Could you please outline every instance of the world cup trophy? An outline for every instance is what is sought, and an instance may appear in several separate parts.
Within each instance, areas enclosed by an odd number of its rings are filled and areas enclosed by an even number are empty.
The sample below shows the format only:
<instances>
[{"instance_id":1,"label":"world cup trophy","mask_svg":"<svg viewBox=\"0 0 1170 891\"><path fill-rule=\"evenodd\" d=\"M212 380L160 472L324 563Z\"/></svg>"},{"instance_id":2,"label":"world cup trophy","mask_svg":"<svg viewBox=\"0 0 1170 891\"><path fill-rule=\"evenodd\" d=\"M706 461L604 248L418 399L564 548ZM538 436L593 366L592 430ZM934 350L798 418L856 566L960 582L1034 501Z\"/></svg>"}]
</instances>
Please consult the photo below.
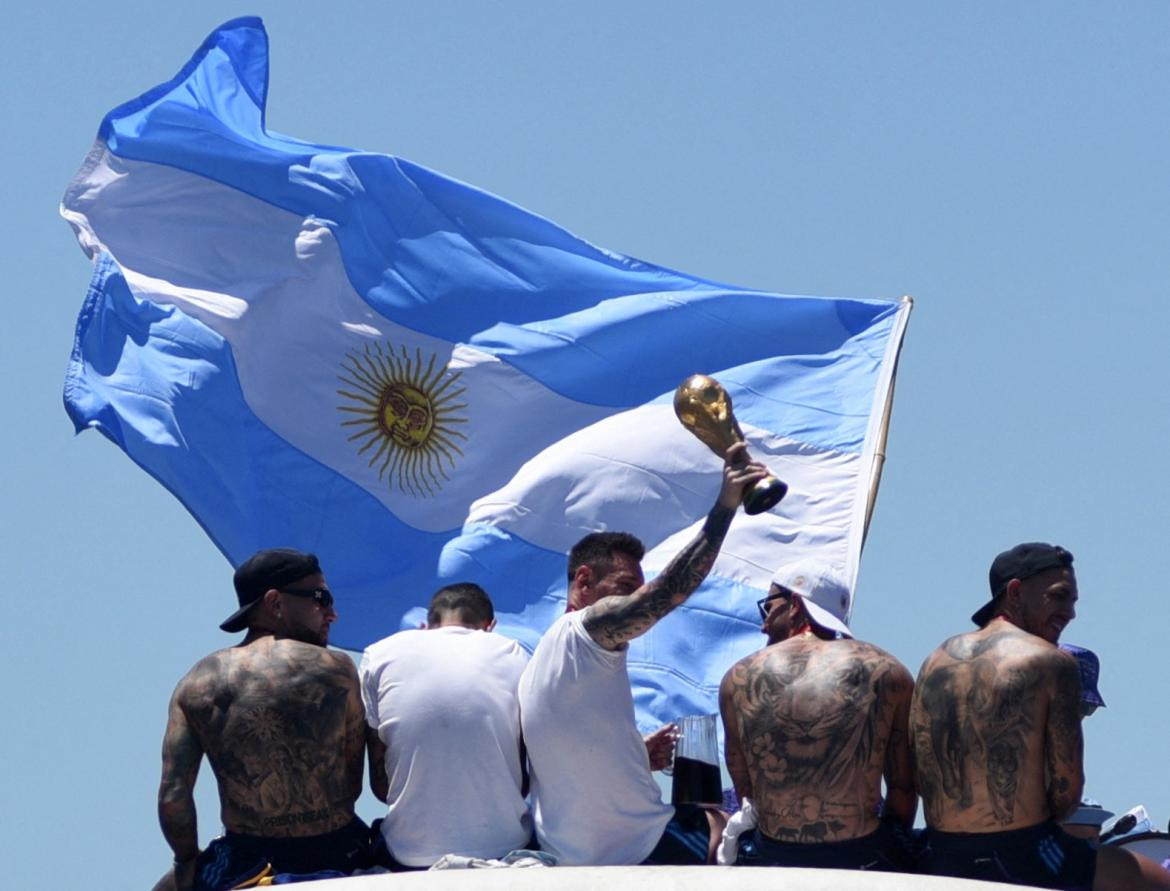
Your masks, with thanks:
<instances>
[{"instance_id":1,"label":"world cup trophy","mask_svg":"<svg viewBox=\"0 0 1170 891\"><path fill-rule=\"evenodd\" d=\"M722 458L733 444L745 441L742 431L733 413L731 397L718 381L706 375L696 374L683 381L675 392L674 409L681 423L701 441ZM788 485L770 473L764 478L746 487L743 496L744 512L754 515L767 511L781 501L788 491Z\"/></svg>"}]
</instances>

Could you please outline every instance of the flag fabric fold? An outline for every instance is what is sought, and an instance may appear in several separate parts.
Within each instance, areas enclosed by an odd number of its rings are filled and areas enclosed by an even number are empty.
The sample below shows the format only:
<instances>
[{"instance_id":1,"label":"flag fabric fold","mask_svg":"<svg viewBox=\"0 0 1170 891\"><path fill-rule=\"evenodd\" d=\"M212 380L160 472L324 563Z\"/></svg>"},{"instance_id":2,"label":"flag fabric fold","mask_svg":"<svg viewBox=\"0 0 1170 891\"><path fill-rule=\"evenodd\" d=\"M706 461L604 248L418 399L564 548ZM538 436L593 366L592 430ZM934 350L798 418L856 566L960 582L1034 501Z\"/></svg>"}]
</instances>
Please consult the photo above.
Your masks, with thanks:
<instances>
[{"instance_id":1,"label":"flag fabric fold","mask_svg":"<svg viewBox=\"0 0 1170 891\"><path fill-rule=\"evenodd\" d=\"M61 208L95 265L64 387L66 408L78 430L96 427L180 499L234 566L261 547L292 546L317 553L340 600L334 642L354 650L418 620L433 590L446 581L476 580L493 595L502 630L530 648L564 606L567 548L588 531L620 528L644 539L648 576L661 569L700 526L720 487L720 460L679 425L671 408L674 387L693 372L712 374L728 389L753 453L791 486L789 497L769 513L736 519L710 579L683 607L631 646L629 662L642 726L713 710L718 681L731 663L759 645L755 602L778 564L814 553L855 582L880 421L909 309L903 302L780 295L729 287L603 250L511 203L399 158L298 141L266 130L267 38L259 19L243 18L217 28L175 78L109 113Z\"/></svg>"}]
</instances>

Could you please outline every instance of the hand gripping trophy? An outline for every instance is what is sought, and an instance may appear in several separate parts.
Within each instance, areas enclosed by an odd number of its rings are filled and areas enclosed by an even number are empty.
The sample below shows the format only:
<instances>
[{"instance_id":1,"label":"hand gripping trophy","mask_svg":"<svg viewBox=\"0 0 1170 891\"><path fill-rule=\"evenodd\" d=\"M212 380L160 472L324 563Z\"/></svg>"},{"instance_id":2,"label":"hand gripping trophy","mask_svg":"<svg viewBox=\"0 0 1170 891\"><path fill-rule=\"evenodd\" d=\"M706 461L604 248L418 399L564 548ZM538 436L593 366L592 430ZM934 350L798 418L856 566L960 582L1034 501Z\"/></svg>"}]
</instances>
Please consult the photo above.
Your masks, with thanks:
<instances>
[{"instance_id":1,"label":"hand gripping trophy","mask_svg":"<svg viewBox=\"0 0 1170 891\"><path fill-rule=\"evenodd\" d=\"M732 409L732 400L721 384L712 377L696 374L683 381L676 390L674 401L675 412L682 424L721 458L731 445L745 440ZM773 475L769 475L744 489L743 502L745 514L758 514L766 511L781 501L788 491L788 485Z\"/></svg>"}]
</instances>

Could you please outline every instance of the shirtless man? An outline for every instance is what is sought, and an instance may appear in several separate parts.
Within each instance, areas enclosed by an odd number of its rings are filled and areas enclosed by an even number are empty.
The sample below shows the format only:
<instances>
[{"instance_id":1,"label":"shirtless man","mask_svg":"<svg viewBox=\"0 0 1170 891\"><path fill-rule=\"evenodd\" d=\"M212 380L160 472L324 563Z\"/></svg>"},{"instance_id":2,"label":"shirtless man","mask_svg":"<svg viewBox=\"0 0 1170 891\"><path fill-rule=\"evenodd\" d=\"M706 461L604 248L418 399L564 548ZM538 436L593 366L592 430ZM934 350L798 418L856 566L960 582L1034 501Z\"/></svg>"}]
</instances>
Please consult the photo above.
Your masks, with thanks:
<instances>
[{"instance_id":1,"label":"shirtless man","mask_svg":"<svg viewBox=\"0 0 1170 891\"><path fill-rule=\"evenodd\" d=\"M1075 659L1055 646L1066 625L1074 619L1078 594L1072 555L1060 546L1026 542L996 556L989 574L992 599L971 617L980 630L950 638L928 657L919 674L911 710L911 732L927 823L920 869L936 874L1063 889L1115 889L1170 888L1170 873L1119 848L1093 846L1064 832L1057 824L1079 805L1083 786L1080 677Z\"/></svg>"},{"instance_id":2,"label":"shirtless man","mask_svg":"<svg viewBox=\"0 0 1170 891\"><path fill-rule=\"evenodd\" d=\"M174 869L158 886L172 882L179 890L230 887L270 866L273 872L305 873L328 869L347 872L365 865L369 829L353 813L361 788L365 739L364 719L355 666L347 655L325 649L330 626L338 618L316 556L286 549L257 552L233 576L240 608L220 625L225 632L248 630L241 644L207 655L180 681L171 700L164 742L158 813L164 836L174 852ZM199 851L193 791L202 756L206 755L217 780L225 835Z\"/></svg>"},{"instance_id":3,"label":"shirtless man","mask_svg":"<svg viewBox=\"0 0 1170 891\"><path fill-rule=\"evenodd\" d=\"M757 819L753 852L741 851L738 864L851 869L901 870L910 868L903 834L912 825L917 806L906 727L913 685L908 669L877 646L855 640L845 622L850 599L847 589L827 568L808 560L781 567L759 606L768 645L732 666L721 683L720 704L725 732L726 763L739 798L751 800ZM888 788L883 809L880 790L883 775Z\"/></svg>"},{"instance_id":4,"label":"shirtless man","mask_svg":"<svg viewBox=\"0 0 1170 891\"><path fill-rule=\"evenodd\" d=\"M651 582L645 582L640 564L644 546L628 533L593 533L577 543L569 554L567 612L543 635L522 677L519 688L521 723L530 761L536 831L541 849L554 855L562 865L702 864L712 855L718 832L701 807L665 805L651 771L654 745L642 739L637 730L626 662L628 642L642 634L689 597L710 571L742 498L743 487L767 475L762 464L745 462L745 445L734 445L726 453L722 487L701 531Z\"/></svg>"}]
</instances>

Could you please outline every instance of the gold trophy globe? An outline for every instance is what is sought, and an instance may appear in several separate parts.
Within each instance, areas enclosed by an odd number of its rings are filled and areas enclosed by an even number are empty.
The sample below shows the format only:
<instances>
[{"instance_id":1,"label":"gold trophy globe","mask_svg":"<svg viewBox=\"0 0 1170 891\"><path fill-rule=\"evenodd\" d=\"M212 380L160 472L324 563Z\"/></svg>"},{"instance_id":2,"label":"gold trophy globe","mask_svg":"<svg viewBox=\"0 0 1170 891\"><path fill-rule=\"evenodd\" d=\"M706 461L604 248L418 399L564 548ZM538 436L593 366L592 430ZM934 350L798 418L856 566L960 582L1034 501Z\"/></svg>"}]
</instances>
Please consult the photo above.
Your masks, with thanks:
<instances>
[{"instance_id":1,"label":"gold trophy globe","mask_svg":"<svg viewBox=\"0 0 1170 891\"><path fill-rule=\"evenodd\" d=\"M721 458L733 444L746 441L733 413L731 397L718 381L706 375L697 374L689 377L680 384L675 393L674 409L682 425ZM752 515L767 511L781 501L788 491L788 486L774 475L769 475L744 489L743 504L745 512Z\"/></svg>"}]
</instances>

